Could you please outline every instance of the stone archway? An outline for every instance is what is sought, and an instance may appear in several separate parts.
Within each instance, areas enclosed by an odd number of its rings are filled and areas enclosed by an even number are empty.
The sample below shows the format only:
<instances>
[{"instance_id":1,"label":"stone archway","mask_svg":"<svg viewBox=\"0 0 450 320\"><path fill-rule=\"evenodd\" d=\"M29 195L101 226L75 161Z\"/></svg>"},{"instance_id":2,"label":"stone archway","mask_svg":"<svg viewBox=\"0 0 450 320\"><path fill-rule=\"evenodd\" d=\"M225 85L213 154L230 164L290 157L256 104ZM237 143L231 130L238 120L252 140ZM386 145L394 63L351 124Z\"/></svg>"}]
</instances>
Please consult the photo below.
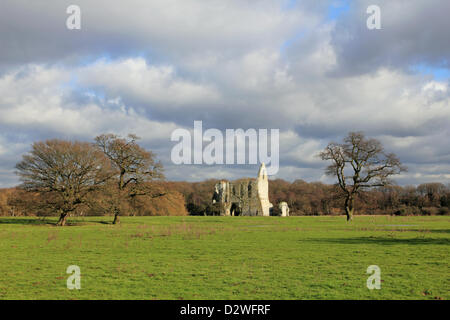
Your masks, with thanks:
<instances>
[{"instance_id":1,"label":"stone archway","mask_svg":"<svg viewBox=\"0 0 450 320\"><path fill-rule=\"evenodd\" d=\"M232 203L230 210L231 217L232 216L240 216L241 214L241 210L237 203Z\"/></svg>"}]
</instances>

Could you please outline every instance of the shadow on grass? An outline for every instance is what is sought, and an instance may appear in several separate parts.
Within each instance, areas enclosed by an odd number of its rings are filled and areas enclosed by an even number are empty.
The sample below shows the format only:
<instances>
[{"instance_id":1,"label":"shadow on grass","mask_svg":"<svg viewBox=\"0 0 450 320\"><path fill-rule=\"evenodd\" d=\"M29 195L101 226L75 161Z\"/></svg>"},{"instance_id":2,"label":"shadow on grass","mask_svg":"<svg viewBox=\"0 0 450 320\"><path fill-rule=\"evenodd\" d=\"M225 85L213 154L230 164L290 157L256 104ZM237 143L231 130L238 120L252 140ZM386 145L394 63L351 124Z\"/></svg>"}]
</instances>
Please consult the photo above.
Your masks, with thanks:
<instances>
[{"instance_id":1,"label":"shadow on grass","mask_svg":"<svg viewBox=\"0 0 450 320\"><path fill-rule=\"evenodd\" d=\"M39 225L56 226L58 219L38 218L24 218L20 217L14 218L6 218L0 217L0 224L9 224L30 225L38 226ZM112 225L112 222L104 221L74 221L68 220L65 226L81 226L95 223L96 224Z\"/></svg>"},{"instance_id":2,"label":"shadow on grass","mask_svg":"<svg viewBox=\"0 0 450 320\"><path fill-rule=\"evenodd\" d=\"M330 243L328 244L349 244L353 245L364 244L369 244L392 245L450 245L450 239L442 238L435 239L425 238L417 238L401 239L397 238L375 237L358 237L356 238L327 239L325 238L300 240L303 242Z\"/></svg>"},{"instance_id":3,"label":"shadow on grass","mask_svg":"<svg viewBox=\"0 0 450 320\"><path fill-rule=\"evenodd\" d=\"M431 230L426 230L433 233L450 233L450 229L429 229Z\"/></svg>"},{"instance_id":4,"label":"shadow on grass","mask_svg":"<svg viewBox=\"0 0 450 320\"><path fill-rule=\"evenodd\" d=\"M57 221L53 220L36 218L0 218L0 224L11 224L32 225L56 225Z\"/></svg>"}]
</instances>

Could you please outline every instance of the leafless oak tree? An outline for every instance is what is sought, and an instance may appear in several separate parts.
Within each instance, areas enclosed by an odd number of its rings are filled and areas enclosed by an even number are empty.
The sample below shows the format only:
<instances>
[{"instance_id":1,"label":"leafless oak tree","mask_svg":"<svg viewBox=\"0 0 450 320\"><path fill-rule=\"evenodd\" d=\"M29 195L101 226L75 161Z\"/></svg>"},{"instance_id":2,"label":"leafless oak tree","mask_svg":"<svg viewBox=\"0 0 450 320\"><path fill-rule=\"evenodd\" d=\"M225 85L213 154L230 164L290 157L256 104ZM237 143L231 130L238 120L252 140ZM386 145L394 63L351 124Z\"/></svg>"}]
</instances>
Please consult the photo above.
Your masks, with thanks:
<instances>
[{"instance_id":1,"label":"leafless oak tree","mask_svg":"<svg viewBox=\"0 0 450 320\"><path fill-rule=\"evenodd\" d=\"M332 176L336 176L338 180L337 184L345 199L345 210L347 217L347 221L352 220L354 212L354 203L355 197L361 190L389 185L393 182L388 177L406 171L406 167L402 166L396 155L392 153L386 153L383 147L379 141L375 139L369 139L361 132L350 132L341 144L332 142L320 154L321 160L331 160L332 164L327 167L326 174Z\"/></svg>"},{"instance_id":2,"label":"leafless oak tree","mask_svg":"<svg viewBox=\"0 0 450 320\"><path fill-rule=\"evenodd\" d=\"M22 183L21 187L26 190L49 195L45 198L52 199L49 204L60 213L60 217L57 225L64 226L69 213L73 212L76 208L86 200L87 194L98 186L105 183L111 176L111 172L109 162L102 152L88 143L80 142L73 142L54 139L43 142L39 142L33 143L32 148L29 154L24 155L22 161L16 165L17 173L20 177Z\"/></svg>"},{"instance_id":3,"label":"leafless oak tree","mask_svg":"<svg viewBox=\"0 0 450 320\"><path fill-rule=\"evenodd\" d=\"M131 200L138 196L146 196L155 197L164 196L164 192L155 191L148 182L158 179L164 179L162 163L155 161L155 156L151 151L147 151L137 144L138 137L131 134L126 138L122 138L113 134L104 134L96 137L96 144L99 148L110 160L115 171L116 184L115 193L116 196L112 198L112 205L114 213L114 219L113 224L119 223L119 218L121 205L121 201Z\"/></svg>"}]
</instances>

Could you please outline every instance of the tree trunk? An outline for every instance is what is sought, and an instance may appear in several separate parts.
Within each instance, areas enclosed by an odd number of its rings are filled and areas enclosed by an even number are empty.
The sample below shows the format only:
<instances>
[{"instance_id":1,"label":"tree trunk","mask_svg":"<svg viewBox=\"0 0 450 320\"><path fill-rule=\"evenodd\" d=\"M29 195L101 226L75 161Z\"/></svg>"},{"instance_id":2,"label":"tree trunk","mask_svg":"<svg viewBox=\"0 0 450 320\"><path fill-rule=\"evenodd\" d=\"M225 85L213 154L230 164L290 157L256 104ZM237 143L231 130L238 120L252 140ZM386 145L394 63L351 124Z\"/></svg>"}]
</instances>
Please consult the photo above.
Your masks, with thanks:
<instances>
[{"instance_id":1,"label":"tree trunk","mask_svg":"<svg viewBox=\"0 0 450 320\"><path fill-rule=\"evenodd\" d=\"M116 212L114 216L113 224L116 225L114 224L118 224L120 223L119 212Z\"/></svg>"},{"instance_id":2,"label":"tree trunk","mask_svg":"<svg viewBox=\"0 0 450 320\"><path fill-rule=\"evenodd\" d=\"M56 225L59 226L65 226L67 217L68 214L66 213L61 213L60 217Z\"/></svg>"},{"instance_id":3,"label":"tree trunk","mask_svg":"<svg viewBox=\"0 0 450 320\"><path fill-rule=\"evenodd\" d=\"M354 200L352 195L348 195L345 201L345 210L347 217L347 221L352 221L353 217L354 209Z\"/></svg>"},{"instance_id":4,"label":"tree trunk","mask_svg":"<svg viewBox=\"0 0 450 320\"><path fill-rule=\"evenodd\" d=\"M117 224L120 223L119 215L117 213L114 217L113 224Z\"/></svg>"}]
</instances>

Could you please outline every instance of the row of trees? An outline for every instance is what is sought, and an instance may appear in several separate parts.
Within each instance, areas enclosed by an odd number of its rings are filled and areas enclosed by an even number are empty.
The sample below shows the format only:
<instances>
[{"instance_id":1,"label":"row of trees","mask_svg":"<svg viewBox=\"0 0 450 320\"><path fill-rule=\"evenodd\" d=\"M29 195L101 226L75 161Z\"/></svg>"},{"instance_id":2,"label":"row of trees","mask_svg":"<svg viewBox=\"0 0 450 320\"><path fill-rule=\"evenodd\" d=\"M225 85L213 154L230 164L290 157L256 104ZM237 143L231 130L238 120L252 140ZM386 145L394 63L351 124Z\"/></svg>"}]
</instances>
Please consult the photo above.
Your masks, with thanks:
<instances>
[{"instance_id":1,"label":"row of trees","mask_svg":"<svg viewBox=\"0 0 450 320\"><path fill-rule=\"evenodd\" d=\"M57 224L63 226L66 222L67 216L81 208L112 213L114 217L113 224L118 223L120 214L129 211L130 207L139 207L139 201L165 196L167 192L163 190L162 185L151 182L164 179L161 163L157 162L153 153L144 149L137 144L137 138L134 134L123 138L111 134L97 136L94 143L58 140L57 139L33 143L31 151L15 166L22 182L19 191L23 194L12 198L11 205L20 208L41 212L52 211L58 213L60 218Z\"/></svg>"},{"instance_id":2,"label":"row of trees","mask_svg":"<svg viewBox=\"0 0 450 320\"><path fill-rule=\"evenodd\" d=\"M352 220L356 207L360 208L364 212L409 214L410 213L440 213L445 214L448 210L448 188L441 184L433 183L421 185L416 189L408 186L405 190L394 186L391 176L398 174L407 170L395 154L386 152L380 141L367 137L361 132L351 132L344 138L342 143L331 142L319 155L321 159L330 163L326 170L326 174L337 178L337 183L333 186L316 183L309 184L299 179L291 184L282 180L271 181L269 186L270 198L275 204L281 201L287 201L292 213L303 214L326 214L341 213L343 208L348 220ZM208 181L204 183L192 184L191 188L185 185L178 190L184 192L187 202L187 207L191 214L215 214L214 209L210 204L211 191L215 181ZM276 205L274 211L278 210Z\"/></svg>"},{"instance_id":3,"label":"row of trees","mask_svg":"<svg viewBox=\"0 0 450 320\"><path fill-rule=\"evenodd\" d=\"M445 215L450 213L450 185L446 186L440 183L427 183L416 186L385 186L363 191L356 195L354 201L354 209L360 214L431 215ZM286 201L290 208L290 215L337 215L345 214L345 199L337 186L315 182L309 183L302 180L297 180L290 182L280 179L269 180L269 199L274 205L274 214L278 213L277 204L282 201ZM211 204L211 198L213 194L214 184L219 180L208 180L203 182L190 183L186 182L172 182L170 187L184 195L187 209L191 215L215 215L215 209Z\"/></svg>"},{"instance_id":4,"label":"row of trees","mask_svg":"<svg viewBox=\"0 0 450 320\"><path fill-rule=\"evenodd\" d=\"M120 206L121 216L165 216L188 215L186 208L184 196L180 193L167 187L164 181L151 187L159 188L168 191L164 196L155 198L143 196L136 197L131 201L123 201ZM20 188L11 188L7 189L0 189L0 216L35 216L42 217L55 216L57 213L46 199L47 194L42 194L26 191ZM86 198L85 202L77 206L75 210L69 214L73 216L113 216L113 212L108 210L109 204L111 200L108 194L103 194L99 191Z\"/></svg>"},{"instance_id":5,"label":"row of trees","mask_svg":"<svg viewBox=\"0 0 450 320\"><path fill-rule=\"evenodd\" d=\"M360 214L422 215L450 215L450 185L445 185L441 183L426 183L418 186L390 186L380 187L360 193L355 199L355 210ZM120 206L121 215L145 216L160 215L213 215L217 213L211 203L214 185L219 180L209 180L202 182L154 182L148 187L157 190L164 190L166 195L155 198L143 196L135 197L133 201L124 201ZM338 215L345 214L344 200L335 186L316 182L309 183L302 180L297 180L290 182L281 179L269 180L269 198L274 205L274 214L278 213L277 204L282 201L286 201L290 208L290 215ZM50 216L55 215L55 211L44 199L43 194L31 193L18 188L0 190L0 216L29 215ZM72 215L108 215L112 213L106 209L111 206L109 195L103 195L99 191L85 201L88 205L79 205Z\"/></svg>"},{"instance_id":6,"label":"row of trees","mask_svg":"<svg viewBox=\"0 0 450 320\"><path fill-rule=\"evenodd\" d=\"M68 214L93 215L113 214L113 224L118 223L120 215L144 215L167 214L215 215L217 209L211 203L214 186L217 180L193 183L181 182L165 182L161 163L157 162L153 153L144 149L137 144L138 137L131 135L123 138L110 134L98 136L93 143L52 140L33 143L31 152L23 156L23 160L15 166L23 184L19 188L0 191L0 214L14 215L21 214L52 215L59 213L58 225L65 225ZM394 154L385 152L379 140L366 138L362 132L352 132L340 143L330 143L319 156L330 163L326 173L337 178L335 186L297 180L292 183L282 180L271 180L269 185L270 199L275 205L273 212L277 213L277 203L287 201L293 215L346 214L351 221L356 207L361 213L374 214L447 214L449 210L449 187L439 183L429 183L413 187L394 186L389 177L406 170Z\"/></svg>"}]
</instances>

